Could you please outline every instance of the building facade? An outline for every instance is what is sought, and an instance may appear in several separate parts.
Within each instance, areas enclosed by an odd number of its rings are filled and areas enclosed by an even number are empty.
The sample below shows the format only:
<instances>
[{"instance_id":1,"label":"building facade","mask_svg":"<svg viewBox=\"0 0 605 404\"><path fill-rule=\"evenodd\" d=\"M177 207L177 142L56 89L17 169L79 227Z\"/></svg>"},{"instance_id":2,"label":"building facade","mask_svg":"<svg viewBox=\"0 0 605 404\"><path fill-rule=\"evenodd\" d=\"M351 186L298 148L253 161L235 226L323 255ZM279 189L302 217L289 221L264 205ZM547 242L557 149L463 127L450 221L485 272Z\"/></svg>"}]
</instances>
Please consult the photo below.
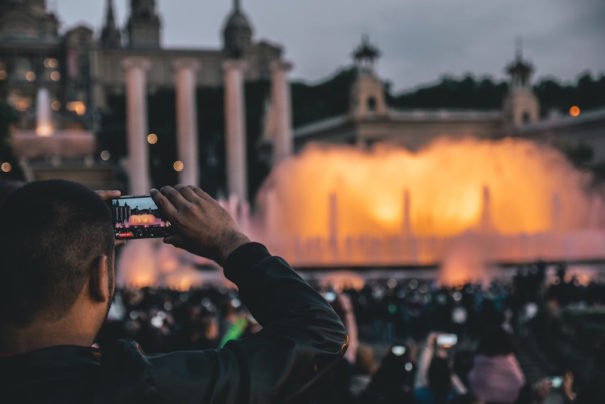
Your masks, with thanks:
<instances>
[{"instance_id":1,"label":"building facade","mask_svg":"<svg viewBox=\"0 0 605 404\"><path fill-rule=\"evenodd\" d=\"M175 60L185 58L197 61L195 81L198 87L223 85L223 64L226 59L237 57L246 61L245 80L271 80L271 62L280 59L283 52L280 46L264 41L255 41L253 28L237 0L222 28L223 47L214 49L184 49L163 47L161 41L162 21L156 10L156 0L130 0L130 13L125 27L119 27L116 23L112 0L106 0L104 24L98 31L83 25L75 26L62 32L56 15L48 9L45 0L0 0L0 100L5 101L19 112L19 127L25 128L34 126L36 93L40 87L48 88L54 118L58 127L71 126L82 126L95 129L95 113L107 107L107 96L114 94L125 94L126 74L123 66L125 58L142 57L150 62L146 78L147 92L152 93L159 88L175 88Z\"/></svg>"},{"instance_id":2,"label":"building facade","mask_svg":"<svg viewBox=\"0 0 605 404\"><path fill-rule=\"evenodd\" d=\"M386 103L383 81L376 73L375 64L381 53L365 37L353 54L356 76L350 91L350 105L348 113L305 124L294 129L294 144L296 150L301 150L307 143L314 142L355 145L366 148L377 142L396 144L411 150L417 150L439 137L459 138L472 137L483 139L496 139L508 136L518 136L550 144L565 150L585 147L594 151L592 164L605 163L605 109L584 113L579 117L555 116L541 119L539 102L532 89L530 80L533 68L518 49L514 59L505 69L509 76L509 87L500 109L491 111L462 109L395 109Z\"/></svg>"}]
</instances>

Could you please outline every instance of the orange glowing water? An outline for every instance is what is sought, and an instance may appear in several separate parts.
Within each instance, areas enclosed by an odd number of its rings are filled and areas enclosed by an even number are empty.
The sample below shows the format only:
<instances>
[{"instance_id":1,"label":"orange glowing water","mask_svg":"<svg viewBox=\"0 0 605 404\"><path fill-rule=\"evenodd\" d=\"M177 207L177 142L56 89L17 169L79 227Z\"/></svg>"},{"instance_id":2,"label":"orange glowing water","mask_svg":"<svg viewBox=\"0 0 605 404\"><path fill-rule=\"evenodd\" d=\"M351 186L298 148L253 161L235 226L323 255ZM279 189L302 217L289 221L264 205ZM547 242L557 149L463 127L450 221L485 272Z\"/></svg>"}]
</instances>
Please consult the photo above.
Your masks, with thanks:
<instances>
[{"instance_id":1,"label":"orange glowing water","mask_svg":"<svg viewBox=\"0 0 605 404\"><path fill-rule=\"evenodd\" d=\"M248 217L247 209L240 210L239 224L254 238L266 242L272 252L283 256L295 265L368 264L439 263L442 269L439 276L443 283L455 285L470 280L483 280L488 276L486 263L501 260L529 261L544 258L604 258L605 234L598 219L602 216L602 199L590 189L590 176L575 169L556 149L520 139L488 140L464 139L458 141L442 139L417 152L387 145L380 145L370 150L347 147L312 146L275 168L259 192L254 217ZM202 281L190 264L183 265L182 253L157 241L129 242L120 262L120 283L139 286L163 285L183 290ZM346 252L346 238L371 241L355 244ZM301 251L291 247L301 241L309 241ZM380 249L371 247L374 240L384 243ZM238 210L235 202L229 210L234 214Z\"/></svg>"},{"instance_id":2,"label":"orange glowing water","mask_svg":"<svg viewBox=\"0 0 605 404\"><path fill-rule=\"evenodd\" d=\"M409 227L414 236L450 237L478 227L487 213L493 231L502 234L536 233L550 231L555 227L565 231L588 225L591 198L587 192L590 177L576 170L557 150L524 140L510 139L495 141L467 139L461 141L441 140L416 153L392 146L380 145L369 151L351 147L309 147L296 157L279 166L270 176L259 194L258 205L265 218L266 233L287 237L325 237L329 231L329 200L331 193L337 197L336 224L339 237L364 235L380 237L402 233L405 221L404 194L409 194ZM485 206L485 189L489 193L489 206Z\"/></svg>"},{"instance_id":3,"label":"orange glowing water","mask_svg":"<svg viewBox=\"0 0 605 404\"><path fill-rule=\"evenodd\" d=\"M129 217L129 224L133 226L142 225L149 225L158 224L160 221L157 217L152 214L134 214Z\"/></svg>"}]
</instances>

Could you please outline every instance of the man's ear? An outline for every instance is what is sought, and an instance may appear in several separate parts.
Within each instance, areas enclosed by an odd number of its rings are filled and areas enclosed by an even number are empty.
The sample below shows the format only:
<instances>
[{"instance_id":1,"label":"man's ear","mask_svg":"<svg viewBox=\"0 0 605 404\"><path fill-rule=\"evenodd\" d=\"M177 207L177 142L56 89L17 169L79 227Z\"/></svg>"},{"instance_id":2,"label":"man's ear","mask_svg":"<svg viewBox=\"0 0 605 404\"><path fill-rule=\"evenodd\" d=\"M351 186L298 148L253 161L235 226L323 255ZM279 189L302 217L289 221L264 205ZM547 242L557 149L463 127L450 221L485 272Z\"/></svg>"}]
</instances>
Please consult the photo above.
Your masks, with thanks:
<instances>
[{"instance_id":1,"label":"man's ear","mask_svg":"<svg viewBox=\"0 0 605 404\"><path fill-rule=\"evenodd\" d=\"M105 255L100 255L94 262L91 269L91 274L89 284L90 297L95 300L101 303L107 302L110 298L110 292L108 286L109 278L108 257Z\"/></svg>"}]
</instances>

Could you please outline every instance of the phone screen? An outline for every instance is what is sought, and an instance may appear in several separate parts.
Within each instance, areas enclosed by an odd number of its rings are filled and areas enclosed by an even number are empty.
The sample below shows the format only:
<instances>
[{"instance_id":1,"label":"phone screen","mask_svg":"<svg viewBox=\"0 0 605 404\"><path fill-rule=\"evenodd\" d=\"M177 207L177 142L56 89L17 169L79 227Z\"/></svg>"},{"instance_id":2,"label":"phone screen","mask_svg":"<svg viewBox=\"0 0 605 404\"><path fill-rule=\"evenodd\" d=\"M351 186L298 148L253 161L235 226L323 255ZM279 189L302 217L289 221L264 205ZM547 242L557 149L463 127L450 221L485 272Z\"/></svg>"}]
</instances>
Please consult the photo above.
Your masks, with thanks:
<instances>
[{"instance_id":1,"label":"phone screen","mask_svg":"<svg viewBox=\"0 0 605 404\"><path fill-rule=\"evenodd\" d=\"M164 237L171 234L171 224L161 217L158 207L150 196L127 196L110 200L110 204L113 220L115 239L122 239L153 238L160 237Z\"/></svg>"},{"instance_id":2,"label":"phone screen","mask_svg":"<svg viewBox=\"0 0 605 404\"><path fill-rule=\"evenodd\" d=\"M563 378L561 377L552 377L551 380L552 387L556 389L560 388L563 383Z\"/></svg>"},{"instance_id":3,"label":"phone screen","mask_svg":"<svg viewBox=\"0 0 605 404\"><path fill-rule=\"evenodd\" d=\"M450 348L457 344L457 335L455 334L439 334L437 337L436 342L439 347L446 348Z\"/></svg>"}]
</instances>

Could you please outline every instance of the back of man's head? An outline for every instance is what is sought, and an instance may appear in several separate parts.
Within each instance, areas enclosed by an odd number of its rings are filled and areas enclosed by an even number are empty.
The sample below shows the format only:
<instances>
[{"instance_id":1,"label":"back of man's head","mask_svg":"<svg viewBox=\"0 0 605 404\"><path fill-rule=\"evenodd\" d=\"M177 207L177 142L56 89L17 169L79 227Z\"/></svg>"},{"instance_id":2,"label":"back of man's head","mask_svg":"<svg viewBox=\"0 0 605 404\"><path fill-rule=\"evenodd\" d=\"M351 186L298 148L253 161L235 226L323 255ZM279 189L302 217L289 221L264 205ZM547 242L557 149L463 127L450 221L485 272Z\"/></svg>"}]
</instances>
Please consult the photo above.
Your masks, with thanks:
<instances>
[{"instance_id":1,"label":"back of man's head","mask_svg":"<svg viewBox=\"0 0 605 404\"><path fill-rule=\"evenodd\" d=\"M23 328L39 318L52 321L59 319L65 315L77 299L99 258L104 255L112 259L113 233L109 208L94 192L79 184L60 180L50 180L30 183L13 192L0 207L0 324Z\"/></svg>"}]
</instances>

